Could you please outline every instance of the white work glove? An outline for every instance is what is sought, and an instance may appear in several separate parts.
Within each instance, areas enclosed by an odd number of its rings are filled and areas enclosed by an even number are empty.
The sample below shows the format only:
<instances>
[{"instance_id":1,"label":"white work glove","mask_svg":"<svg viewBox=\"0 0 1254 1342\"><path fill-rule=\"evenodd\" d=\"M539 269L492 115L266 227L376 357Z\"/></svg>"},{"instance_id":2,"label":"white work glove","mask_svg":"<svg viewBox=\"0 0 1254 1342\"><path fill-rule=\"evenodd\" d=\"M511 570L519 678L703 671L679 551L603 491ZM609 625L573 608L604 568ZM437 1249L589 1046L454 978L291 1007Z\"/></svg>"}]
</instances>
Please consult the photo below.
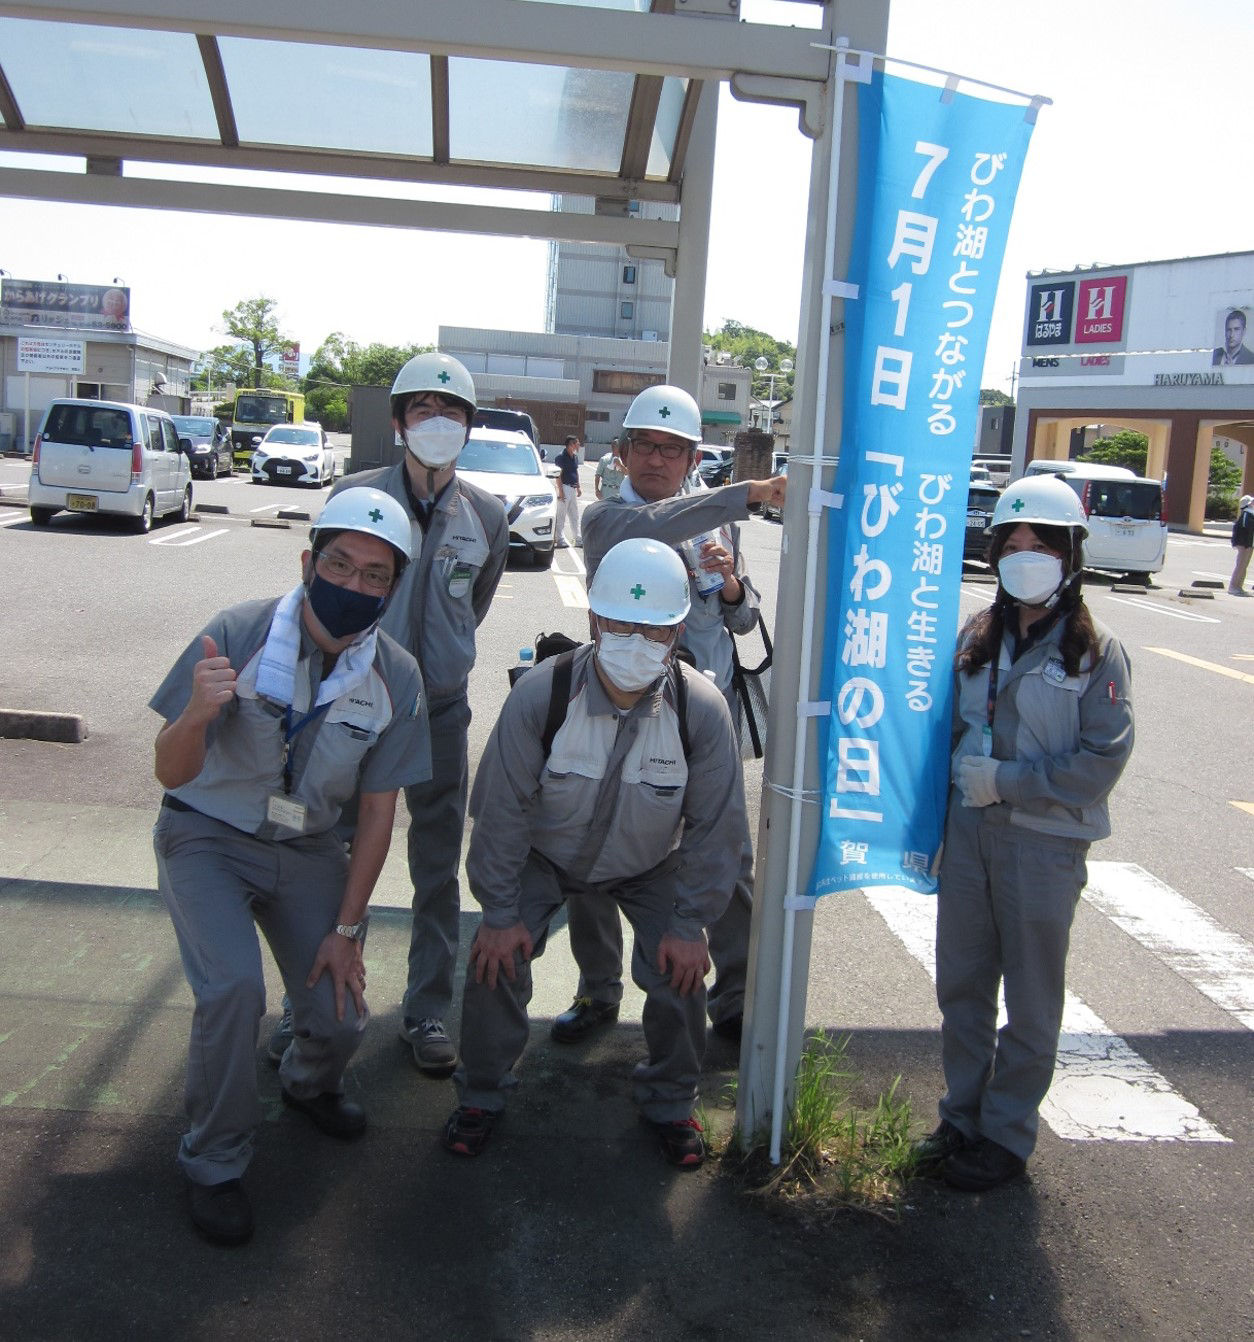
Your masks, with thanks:
<instances>
[{"instance_id":1,"label":"white work glove","mask_svg":"<svg viewBox=\"0 0 1254 1342\"><path fill-rule=\"evenodd\" d=\"M1002 800L996 786L996 772L999 761L993 758L975 755L966 755L959 761L956 782L962 794L962 806L980 808L992 805Z\"/></svg>"}]
</instances>

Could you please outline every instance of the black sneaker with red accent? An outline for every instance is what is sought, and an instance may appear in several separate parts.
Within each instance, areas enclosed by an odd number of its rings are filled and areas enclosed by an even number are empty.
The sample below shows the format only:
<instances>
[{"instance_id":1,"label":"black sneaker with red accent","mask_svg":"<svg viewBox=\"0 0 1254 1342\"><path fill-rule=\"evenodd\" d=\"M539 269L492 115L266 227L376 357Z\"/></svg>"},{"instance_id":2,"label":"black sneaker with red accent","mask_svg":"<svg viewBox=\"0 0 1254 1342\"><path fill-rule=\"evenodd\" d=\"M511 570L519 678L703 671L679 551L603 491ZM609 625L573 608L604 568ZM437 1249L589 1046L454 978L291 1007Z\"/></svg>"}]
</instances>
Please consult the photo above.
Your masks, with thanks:
<instances>
[{"instance_id":1,"label":"black sneaker with red accent","mask_svg":"<svg viewBox=\"0 0 1254 1342\"><path fill-rule=\"evenodd\" d=\"M697 1169L704 1163L706 1148L701 1125L695 1118L690 1117L682 1120L660 1122L648 1120L658 1137L660 1147L669 1163L680 1169Z\"/></svg>"},{"instance_id":2,"label":"black sneaker with red accent","mask_svg":"<svg viewBox=\"0 0 1254 1342\"><path fill-rule=\"evenodd\" d=\"M465 1157L474 1157L480 1154L489 1137L498 1114L481 1108L464 1106L456 1109L448 1119L444 1130L442 1143L446 1150Z\"/></svg>"}]
</instances>

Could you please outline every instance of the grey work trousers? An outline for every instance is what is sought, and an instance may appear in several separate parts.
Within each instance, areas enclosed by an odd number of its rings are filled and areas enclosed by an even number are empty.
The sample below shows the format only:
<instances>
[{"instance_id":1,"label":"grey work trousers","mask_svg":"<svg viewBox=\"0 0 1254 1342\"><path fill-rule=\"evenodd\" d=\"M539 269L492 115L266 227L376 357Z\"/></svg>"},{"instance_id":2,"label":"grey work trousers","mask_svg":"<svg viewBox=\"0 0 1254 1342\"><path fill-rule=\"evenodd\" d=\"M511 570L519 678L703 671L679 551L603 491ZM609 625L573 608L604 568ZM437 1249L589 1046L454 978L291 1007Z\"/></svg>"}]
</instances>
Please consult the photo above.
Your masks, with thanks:
<instances>
[{"instance_id":1,"label":"grey work trousers","mask_svg":"<svg viewBox=\"0 0 1254 1342\"><path fill-rule=\"evenodd\" d=\"M708 996L708 1015L714 1025L743 1014L748 970L748 951L752 912L753 854L747 835L742 850L741 869L726 911L708 929L709 950L716 977ZM576 995L602 1002L620 1002L623 995L623 935L617 909L611 901L576 893L568 899L568 922L571 950L580 971Z\"/></svg>"},{"instance_id":2,"label":"grey work trousers","mask_svg":"<svg viewBox=\"0 0 1254 1342\"><path fill-rule=\"evenodd\" d=\"M331 977L324 973L311 990L305 986L320 943L336 924L348 865L341 843L331 833L283 842L259 839L202 814L162 808L154 829L159 889L173 922L185 973L195 1000L189 1047L184 1106L191 1126L180 1142L178 1162L192 1182L209 1185L239 1177L250 1162L259 1115L256 1053L259 1023L265 1011L265 988L257 927L262 931L278 965L293 1012L294 1039L279 1067L282 1087L301 1099L341 1090L344 1070L360 1043L368 1015L358 1015L348 995L344 1019L337 1022Z\"/></svg>"},{"instance_id":3,"label":"grey work trousers","mask_svg":"<svg viewBox=\"0 0 1254 1342\"><path fill-rule=\"evenodd\" d=\"M1087 841L1044 834L1010 823L1010 807L965 808L956 789L951 789L939 880L936 949L937 998L942 1014L942 1061L947 1090L939 1106L940 1115L969 1137L984 1136L1027 1160L1036 1144L1040 1105L1050 1086L1055 1065L1064 1001L1066 960L1075 908L1086 879ZM999 982L1004 987L1007 1023L997 1031Z\"/></svg>"},{"instance_id":4,"label":"grey work trousers","mask_svg":"<svg viewBox=\"0 0 1254 1342\"><path fill-rule=\"evenodd\" d=\"M428 782L404 788L410 819L407 845L409 872L413 887L411 932L406 990L403 999L403 1017L415 1023L427 1018L445 1019L450 1011L459 936L460 902L459 876L467 807L468 769L467 746L471 711L465 695L430 708L430 730L432 777Z\"/></svg>"},{"instance_id":5,"label":"grey work trousers","mask_svg":"<svg viewBox=\"0 0 1254 1342\"><path fill-rule=\"evenodd\" d=\"M520 877L520 917L535 943L531 962L516 958L513 982L500 973L495 990L476 982L473 970L467 974L463 995L460 1044L461 1064L454 1078L462 1105L498 1112L504 1108L507 1091L518 1083L512 1071L528 1040L528 1007L533 991L532 964L543 952L550 922L572 891L589 901L617 906L631 923L636 938L631 968L634 983L647 995L642 1018L649 1058L635 1067L633 1095L645 1117L656 1122L680 1121L692 1114L705 1047L705 987L683 997L670 986L670 974L660 972L656 965L658 944L668 929L672 909L668 883L654 880L656 869L629 880L592 887L572 880L533 849Z\"/></svg>"}]
</instances>

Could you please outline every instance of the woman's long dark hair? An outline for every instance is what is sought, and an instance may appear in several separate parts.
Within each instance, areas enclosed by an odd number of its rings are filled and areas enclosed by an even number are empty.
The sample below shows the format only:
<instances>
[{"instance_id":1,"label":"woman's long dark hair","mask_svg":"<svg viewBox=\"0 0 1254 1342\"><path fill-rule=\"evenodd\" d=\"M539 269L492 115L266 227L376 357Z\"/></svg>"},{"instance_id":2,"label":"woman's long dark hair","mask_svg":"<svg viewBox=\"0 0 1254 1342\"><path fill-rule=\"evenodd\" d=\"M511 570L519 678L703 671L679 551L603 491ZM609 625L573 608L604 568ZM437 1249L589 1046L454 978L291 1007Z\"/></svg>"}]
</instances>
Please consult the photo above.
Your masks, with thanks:
<instances>
[{"instance_id":1,"label":"woman's long dark hair","mask_svg":"<svg viewBox=\"0 0 1254 1342\"><path fill-rule=\"evenodd\" d=\"M1099 643L1091 615L1083 599L1080 580L1083 539L1079 532L1066 527L1027 523L1036 537L1051 550L1063 557L1064 576L1069 578L1051 615L1056 620L1065 622L1059 648L1068 676L1077 676L1086 657L1097 658ZM1016 601L999 585L994 603L971 620L964 631L963 644L955 659L956 668L971 676L998 655L1005 628L1015 618ZM1008 539L1019 523L1006 523L994 529L988 552L988 563L994 573Z\"/></svg>"}]
</instances>

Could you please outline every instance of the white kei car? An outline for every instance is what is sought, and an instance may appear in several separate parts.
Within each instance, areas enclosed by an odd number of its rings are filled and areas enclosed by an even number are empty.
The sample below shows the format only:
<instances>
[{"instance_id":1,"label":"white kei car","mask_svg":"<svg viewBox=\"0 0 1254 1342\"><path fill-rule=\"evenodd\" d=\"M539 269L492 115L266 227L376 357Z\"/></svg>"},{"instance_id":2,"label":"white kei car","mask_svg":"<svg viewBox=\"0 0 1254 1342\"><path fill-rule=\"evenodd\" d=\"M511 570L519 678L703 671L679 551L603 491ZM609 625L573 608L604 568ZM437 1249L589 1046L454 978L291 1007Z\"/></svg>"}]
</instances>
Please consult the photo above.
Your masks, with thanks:
<instances>
[{"instance_id":1,"label":"white kei car","mask_svg":"<svg viewBox=\"0 0 1254 1342\"><path fill-rule=\"evenodd\" d=\"M475 426L457 461L457 475L496 496L505 508L509 529L510 550L529 553L536 567L549 568L553 562L557 495L553 481L559 469L543 463L535 446L527 435L518 431Z\"/></svg>"}]
</instances>

